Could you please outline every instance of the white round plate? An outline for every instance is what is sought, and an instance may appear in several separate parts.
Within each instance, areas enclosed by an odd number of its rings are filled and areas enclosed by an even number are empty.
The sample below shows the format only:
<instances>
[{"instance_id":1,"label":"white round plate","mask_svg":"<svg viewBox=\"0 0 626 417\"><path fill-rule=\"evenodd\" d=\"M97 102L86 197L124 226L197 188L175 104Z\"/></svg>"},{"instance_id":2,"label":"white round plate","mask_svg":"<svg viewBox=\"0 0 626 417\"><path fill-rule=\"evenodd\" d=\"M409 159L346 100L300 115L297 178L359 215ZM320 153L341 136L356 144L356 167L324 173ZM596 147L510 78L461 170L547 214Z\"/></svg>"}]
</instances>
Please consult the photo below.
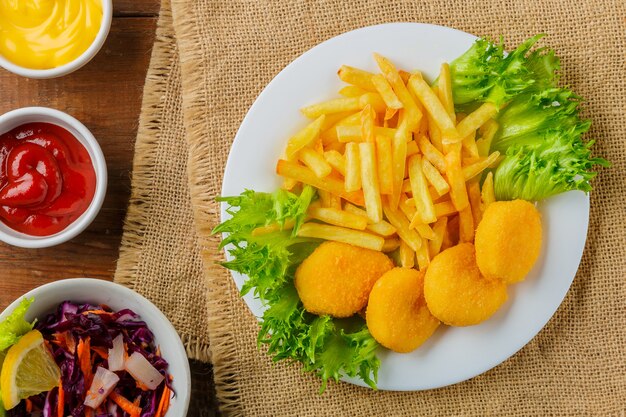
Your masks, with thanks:
<instances>
[{"instance_id":1,"label":"white round plate","mask_svg":"<svg viewBox=\"0 0 626 417\"><path fill-rule=\"evenodd\" d=\"M343 34L320 44L299 57L276 76L258 97L243 121L234 141L226 167L222 191L225 196L239 195L245 189L270 192L276 190L282 183L275 173L275 166L290 136L306 125L306 119L298 112L301 107L335 97L342 84L336 74L342 64L374 71L378 70L371 53L377 52L389 58L400 68L408 70L419 69L431 80L436 77L442 62L450 62L469 48L475 40L474 36L451 28L415 23L394 23L363 28ZM411 354L401 354L380 348L379 357L382 361L377 387L383 390L422 390L446 386L472 378L496 366L511 356L531 340L549 320L565 297L577 270L585 244L589 212L589 197L580 192L567 192L539 204L543 220L544 238L542 253L534 269L524 282L509 287L509 300L491 319L479 325L463 328L441 326L427 342ZM262 316L263 308L260 302L249 295L244 299L255 316ZM239 289L244 281L243 276L232 273ZM344 378L349 382L365 386L358 378ZM222 219L227 219L226 207L222 205Z\"/></svg>"}]
</instances>

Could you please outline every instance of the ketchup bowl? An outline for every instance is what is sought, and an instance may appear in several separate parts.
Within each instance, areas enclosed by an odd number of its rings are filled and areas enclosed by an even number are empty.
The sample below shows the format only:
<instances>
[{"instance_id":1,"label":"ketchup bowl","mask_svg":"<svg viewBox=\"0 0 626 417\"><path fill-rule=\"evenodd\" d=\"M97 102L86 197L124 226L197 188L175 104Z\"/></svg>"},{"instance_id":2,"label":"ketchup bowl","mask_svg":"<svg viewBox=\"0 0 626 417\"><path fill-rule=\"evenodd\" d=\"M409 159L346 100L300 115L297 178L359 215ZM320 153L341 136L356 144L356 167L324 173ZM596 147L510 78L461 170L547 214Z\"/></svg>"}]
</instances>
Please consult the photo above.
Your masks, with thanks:
<instances>
[{"instance_id":1,"label":"ketchup bowl","mask_svg":"<svg viewBox=\"0 0 626 417\"><path fill-rule=\"evenodd\" d=\"M87 128L75 118L61 111L42 107L27 107L8 112L0 116L0 240L11 245L27 248L44 248L64 243L81 233L96 217L102 205L106 193L107 171L105 160L98 142Z\"/></svg>"}]
</instances>

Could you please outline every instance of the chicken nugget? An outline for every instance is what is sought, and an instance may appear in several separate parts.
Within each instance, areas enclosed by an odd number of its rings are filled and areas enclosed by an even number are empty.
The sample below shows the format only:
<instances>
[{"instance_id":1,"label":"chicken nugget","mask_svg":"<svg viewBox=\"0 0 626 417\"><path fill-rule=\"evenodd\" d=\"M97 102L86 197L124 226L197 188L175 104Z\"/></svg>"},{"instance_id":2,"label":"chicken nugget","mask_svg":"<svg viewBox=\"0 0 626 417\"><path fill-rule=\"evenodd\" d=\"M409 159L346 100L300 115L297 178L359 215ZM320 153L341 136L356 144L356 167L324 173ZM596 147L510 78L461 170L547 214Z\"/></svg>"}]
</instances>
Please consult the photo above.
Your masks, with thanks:
<instances>
[{"instance_id":1,"label":"chicken nugget","mask_svg":"<svg viewBox=\"0 0 626 417\"><path fill-rule=\"evenodd\" d=\"M507 283L515 283L523 280L532 268L540 253L542 241L542 228L540 214L533 204L523 200L493 202L488 206L478 227L475 236L476 258L479 269L484 276L490 278L500 278Z\"/></svg>"},{"instance_id":2,"label":"chicken nugget","mask_svg":"<svg viewBox=\"0 0 626 417\"><path fill-rule=\"evenodd\" d=\"M463 243L446 250L437 255L431 262L424 279L424 294L428 307L433 315L443 323L454 326L465 326L477 324L491 317L507 299L506 283L499 279L489 279L481 275L476 262L474 246L470 243Z\"/></svg>"},{"instance_id":3,"label":"chicken nugget","mask_svg":"<svg viewBox=\"0 0 626 417\"><path fill-rule=\"evenodd\" d=\"M396 352L405 353L414 350L426 341L434 333L440 322L431 314L426 305L423 292L424 273L411 268L395 268L385 273L375 284L370 294L366 315L366 319L369 331L380 344Z\"/></svg>"},{"instance_id":4,"label":"chicken nugget","mask_svg":"<svg viewBox=\"0 0 626 417\"><path fill-rule=\"evenodd\" d=\"M393 262L384 253L343 243L330 241L321 244L309 257L304 260L298 268L295 275L295 286L306 310L311 313L321 315L328 314L335 317L349 317L365 307L371 290L374 284L382 275L393 267Z\"/></svg>"}]
</instances>

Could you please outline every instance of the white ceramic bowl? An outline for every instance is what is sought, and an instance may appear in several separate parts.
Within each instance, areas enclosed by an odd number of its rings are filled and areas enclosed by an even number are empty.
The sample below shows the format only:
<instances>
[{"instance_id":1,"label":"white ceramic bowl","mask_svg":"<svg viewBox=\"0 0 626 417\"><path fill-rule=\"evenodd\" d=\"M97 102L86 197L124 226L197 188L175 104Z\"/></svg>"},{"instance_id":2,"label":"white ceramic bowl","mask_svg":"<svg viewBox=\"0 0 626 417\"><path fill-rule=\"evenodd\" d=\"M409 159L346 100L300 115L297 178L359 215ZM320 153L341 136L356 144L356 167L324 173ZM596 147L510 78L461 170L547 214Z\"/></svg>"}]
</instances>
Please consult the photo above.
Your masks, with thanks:
<instances>
[{"instance_id":1,"label":"white ceramic bowl","mask_svg":"<svg viewBox=\"0 0 626 417\"><path fill-rule=\"evenodd\" d=\"M85 50L82 54L72 61L59 67L48 69L33 69L24 67L17 65L0 55L0 66L11 72L25 77L37 79L46 79L60 77L71 73L79 69L89 62L99 51L103 45L108 35L111 26L113 11L113 7L112 0L101 0L102 4L103 14L100 28L94 40L87 50Z\"/></svg>"},{"instance_id":2,"label":"white ceramic bowl","mask_svg":"<svg viewBox=\"0 0 626 417\"><path fill-rule=\"evenodd\" d=\"M90 156L96 176L96 188L92 202L85 212L77 219L60 232L53 235L41 237L33 236L16 231L0 221L0 241L16 246L27 248L40 248L53 246L66 242L79 234L94 220L102 205L106 193L107 183L107 169L103 153L96 139L84 125L72 116L60 111L43 107L27 107L11 111L0 116L0 135L5 133L23 124L33 122L46 122L60 126L69 131L87 150Z\"/></svg>"},{"instance_id":3,"label":"white ceramic bowl","mask_svg":"<svg viewBox=\"0 0 626 417\"><path fill-rule=\"evenodd\" d=\"M43 319L47 314L55 312L59 304L66 300L79 303L104 304L116 311L128 308L138 314L155 336L155 343L160 346L163 358L169 363L168 371L173 378L172 386L176 394L172 399L166 417L186 417L190 398L191 384L189 364L184 347L174 327L159 309L147 299L135 292L123 286L108 281L84 278L77 278L57 281L41 286L30 291L9 305L0 315L0 321L8 316L19 304L23 297L29 298L34 297L34 301L27 312L26 319L30 321L37 319Z\"/></svg>"}]
</instances>

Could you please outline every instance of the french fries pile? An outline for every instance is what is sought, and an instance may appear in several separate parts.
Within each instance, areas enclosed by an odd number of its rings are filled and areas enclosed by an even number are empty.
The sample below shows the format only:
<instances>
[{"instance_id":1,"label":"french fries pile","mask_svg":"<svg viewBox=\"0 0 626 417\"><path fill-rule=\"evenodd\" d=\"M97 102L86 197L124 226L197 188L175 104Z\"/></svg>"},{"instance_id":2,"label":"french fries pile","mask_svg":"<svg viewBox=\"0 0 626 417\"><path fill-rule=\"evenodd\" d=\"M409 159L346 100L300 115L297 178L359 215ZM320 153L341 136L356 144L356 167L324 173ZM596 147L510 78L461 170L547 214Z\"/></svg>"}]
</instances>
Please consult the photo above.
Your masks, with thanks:
<instances>
[{"instance_id":1,"label":"french fries pile","mask_svg":"<svg viewBox=\"0 0 626 417\"><path fill-rule=\"evenodd\" d=\"M285 178L284 188L292 189L300 183L316 187L320 198L310 206L307 222L300 228L298 235L337 241L384 252L398 251L401 266L408 267L426 268L433 257L446 248L461 242L473 242L475 229L486 207L495 200L492 174L488 173L481 188L480 179L483 172L501 159L498 152L489 153L490 143L499 126L492 118L498 110L491 102L484 104L468 115L455 113L452 97L449 65L443 63L436 87L430 87L419 71L410 73L396 68L388 58L373 54L381 73L376 74L344 65L338 71L339 78L348 84L339 91L341 97L302 108L301 112L313 121L289 139L283 158L277 162L276 173Z\"/></svg>"}]
</instances>

